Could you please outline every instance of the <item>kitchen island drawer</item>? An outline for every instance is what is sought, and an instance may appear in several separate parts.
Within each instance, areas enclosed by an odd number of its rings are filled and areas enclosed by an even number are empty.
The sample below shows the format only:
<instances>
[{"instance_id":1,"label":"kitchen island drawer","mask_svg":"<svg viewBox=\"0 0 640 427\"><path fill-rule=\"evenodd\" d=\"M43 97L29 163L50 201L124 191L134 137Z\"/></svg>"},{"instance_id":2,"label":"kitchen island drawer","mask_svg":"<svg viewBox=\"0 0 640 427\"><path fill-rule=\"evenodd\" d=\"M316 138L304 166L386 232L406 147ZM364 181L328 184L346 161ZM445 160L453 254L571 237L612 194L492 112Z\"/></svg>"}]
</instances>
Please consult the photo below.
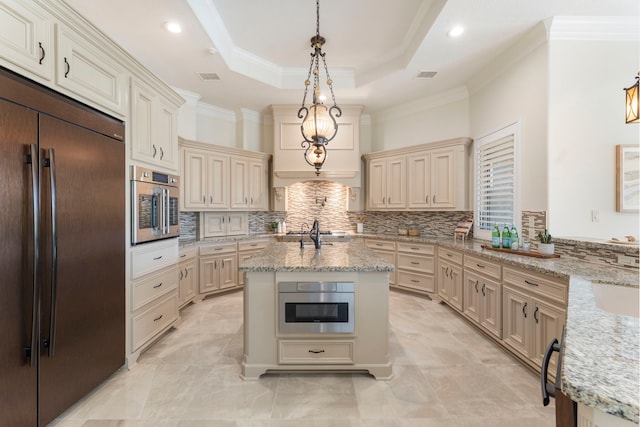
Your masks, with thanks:
<instances>
[{"instance_id":1,"label":"kitchen island drawer","mask_svg":"<svg viewBox=\"0 0 640 427\"><path fill-rule=\"evenodd\" d=\"M410 288L416 290L423 291L431 293L435 293L435 279L433 275L429 275L417 274L401 270L397 274L397 285L403 287Z\"/></svg>"},{"instance_id":2,"label":"kitchen island drawer","mask_svg":"<svg viewBox=\"0 0 640 427\"><path fill-rule=\"evenodd\" d=\"M500 280L502 271L501 270L501 265L497 263L486 260L482 258L468 255L464 255L464 265L465 269L469 269L495 279Z\"/></svg>"},{"instance_id":3,"label":"kitchen island drawer","mask_svg":"<svg viewBox=\"0 0 640 427\"><path fill-rule=\"evenodd\" d=\"M132 327L132 347L135 351L152 338L167 327L177 319L178 315L178 297L177 292L173 292L165 298L143 311L133 318Z\"/></svg>"},{"instance_id":4,"label":"kitchen island drawer","mask_svg":"<svg viewBox=\"0 0 640 427\"><path fill-rule=\"evenodd\" d=\"M153 300L170 291L177 288L178 278L178 268L175 266L163 270L156 274L154 274L147 278L132 283L132 310L136 310L153 301Z\"/></svg>"},{"instance_id":5,"label":"kitchen island drawer","mask_svg":"<svg viewBox=\"0 0 640 427\"><path fill-rule=\"evenodd\" d=\"M434 245L426 244L421 244L402 242L397 242L397 251L399 252L417 254L431 256L435 255L435 249Z\"/></svg>"},{"instance_id":6,"label":"kitchen island drawer","mask_svg":"<svg viewBox=\"0 0 640 427\"><path fill-rule=\"evenodd\" d=\"M404 269L428 273L433 274L435 271L434 258L431 256L419 256L402 253L397 253L397 269Z\"/></svg>"},{"instance_id":7,"label":"kitchen island drawer","mask_svg":"<svg viewBox=\"0 0 640 427\"><path fill-rule=\"evenodd\" d=\"M369 239L365 239L365 243L367 247L374 250L395 251L396 247L395 241L381 240Z\"/></svg>"},{"instance_id":8,"label":"kitchen island drawer","mask_svg":"<svg viewBox=\"0 0 640 427\"><path fill-rule=\"evenodd\" d=\"M297 340L281 340L279 343L279 352L278 359L280 364L354 364L354 341Z\"/></svg>"},{"instance_id":9,"label":"kitchen island drawer","mask_svg":"<svg viewBox=\"0 0 640 427\"><path fill-rule=\"evenodd\" d=\"M515 285L543 297L561 304L563 308L567 306L568 298L568 279L564 280L560 279L553 280L549 278L512 268L508 267L503 267L503 282Z\"/></svg>"}]
</instances>

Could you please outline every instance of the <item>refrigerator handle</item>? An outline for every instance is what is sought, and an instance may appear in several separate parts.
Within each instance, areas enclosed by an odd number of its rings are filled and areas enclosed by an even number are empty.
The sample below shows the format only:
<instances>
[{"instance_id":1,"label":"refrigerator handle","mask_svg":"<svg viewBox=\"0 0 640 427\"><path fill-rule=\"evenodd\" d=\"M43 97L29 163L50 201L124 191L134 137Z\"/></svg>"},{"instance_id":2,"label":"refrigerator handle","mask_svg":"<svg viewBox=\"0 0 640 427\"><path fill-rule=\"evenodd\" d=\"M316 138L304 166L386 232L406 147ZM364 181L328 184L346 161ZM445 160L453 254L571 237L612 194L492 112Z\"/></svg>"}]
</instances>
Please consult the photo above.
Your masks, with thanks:
<instances>
[{"instance_id":1,"label":"refrigerator handle","mask_svg":"<svg viewBox=\"0 0 640 427\"><path fill-rule=\"evenodd\" d=\"M48 344L48 356L52 358L55 354L55 339L56 325L57 303L57 214L57 192L54 148L48 148L48 162L44 165L49 167L50 171L51 205L51 229L52 251L51 276L51 294L50 317L50 326Z\"/></svg>"},{"instance_id":2,"label":"refrigerator handle","mask_svg":"<svg viewBox=\"0 0 640 427\"><path fill-rule=\"evenodd\" d=\"M31 333L29 347L25 347L25 355L29 360L30 367L35 367L37 356L40 303L39 294L39 278L38 274L39 260L39 245L40 235L39 206L38 149L34 143L29 146L29 153L27 157L27 163L29 163L31 168L31 173L33 220L33 257L32 261L33 265L32 302L31 327Z\"/></svg>"},{"instance_id":3,"label":"refrigerator handle","mask_svg":"<svg viewBox=\"0 0 640 427\"><path fill-rule=\"evenodd\" d=\"M544 355L543 360L541 372L541 386L543 401L543 406L547 406L550 400L549 397L555 397L555 386L547 383L547 379L548 369L551 357L553 352L560 352L560 345L555 337L550 343L547 348Z\"/></svg>"}]
</instances>

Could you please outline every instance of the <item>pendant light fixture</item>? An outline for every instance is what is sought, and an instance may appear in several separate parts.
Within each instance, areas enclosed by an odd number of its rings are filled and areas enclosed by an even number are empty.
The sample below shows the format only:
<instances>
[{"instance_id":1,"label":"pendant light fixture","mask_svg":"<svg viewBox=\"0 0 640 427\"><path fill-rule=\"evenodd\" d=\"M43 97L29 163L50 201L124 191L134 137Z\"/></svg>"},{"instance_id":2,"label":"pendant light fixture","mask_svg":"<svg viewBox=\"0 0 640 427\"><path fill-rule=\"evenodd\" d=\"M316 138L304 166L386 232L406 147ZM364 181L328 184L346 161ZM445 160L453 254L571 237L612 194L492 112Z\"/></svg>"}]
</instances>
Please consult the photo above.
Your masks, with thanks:
<instances>
[{"instance_id":1,"label":"pendant light fixture","mask_svg":"<svg viewBox=\"0 0 640 427\"><path fill-rule=\"evenodd\" d=\"M639 85L640 77L640 71L636 77L635 84L629 87L624 89L626 94L625 113L626 111L626 123L640 123L640 117L639 111L640 97Z\"/></svg>"},{"instance_id":2,"label":"pendant light fixture","mask_svg":"<svg viewBox=\"0 0 640 427\"><path fill-rule=\"evenodd\" d=\"M307 78L305 82L305 89L301 107L298 111L298 118L302 119L301 132L304 139L300 145L305 148L304 157L306 162L315 168L315 173L317 177L327 157L326 146L337 134L338 126L336 119L342 115L342 111L336 104L331 80L322 47L327 40L319 34L319 0L316 0L316 34L311 39L311 45L312 49L310 66ZM321 60L326 77L326 83L329 89L333 105L328 108L324 105L325 95L321 94L320 81L320 62ZM305 107L307 93L313 81L312 103Z\"/></svg>"}]
</instances>

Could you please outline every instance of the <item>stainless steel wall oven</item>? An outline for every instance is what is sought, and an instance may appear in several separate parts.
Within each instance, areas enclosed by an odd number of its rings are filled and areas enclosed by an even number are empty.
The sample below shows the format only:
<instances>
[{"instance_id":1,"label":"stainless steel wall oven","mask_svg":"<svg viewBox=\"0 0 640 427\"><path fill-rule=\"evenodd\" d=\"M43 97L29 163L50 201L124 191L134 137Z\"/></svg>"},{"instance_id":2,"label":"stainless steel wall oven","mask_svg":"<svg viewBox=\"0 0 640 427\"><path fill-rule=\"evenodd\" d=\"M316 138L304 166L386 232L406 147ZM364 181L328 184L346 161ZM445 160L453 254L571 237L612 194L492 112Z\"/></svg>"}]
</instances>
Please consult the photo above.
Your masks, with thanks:
<instances>
[{"instance_id":1,"label":"stainless steel wall oven","mask_svg":"<svg viewBox=\"0 0 640 427\"><path fill-rule=\"evenodd\" d=\"M354 333L355 296L354 291L355 287L353 282L278 282L279 333Z\"/></svg>"},{"instance_id":2,"label":"stainless steel wall oven","mask_svg":"<svg viewBox=\"0 0 640 427\"><path fill-rule=\"evenodd\" d=\"M131 174L132 224L131 240L133 245L151 241L179 236L180 232L179 225L179 176L167 174L132 165Z\"/></svg>"}]
</instances>

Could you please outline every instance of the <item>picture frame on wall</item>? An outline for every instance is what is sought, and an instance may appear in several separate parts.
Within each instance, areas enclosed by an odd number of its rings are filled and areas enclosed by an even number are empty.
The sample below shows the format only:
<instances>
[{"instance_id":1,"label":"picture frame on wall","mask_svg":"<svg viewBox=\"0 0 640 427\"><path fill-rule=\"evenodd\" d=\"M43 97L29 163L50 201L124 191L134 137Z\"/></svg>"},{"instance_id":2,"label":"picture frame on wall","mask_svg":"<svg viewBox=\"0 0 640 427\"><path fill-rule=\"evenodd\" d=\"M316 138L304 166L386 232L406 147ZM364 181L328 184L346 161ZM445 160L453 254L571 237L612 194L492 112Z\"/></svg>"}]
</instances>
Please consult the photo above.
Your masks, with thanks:
<instances>
[{"instance_id":1,"label":"picture frame on wall","mask_svg":"<svg viewBox=\"0 0 640 427\"><path fill-rule=\"evenodd\" d=\"M636 145L616 145L616 211L621 212L640 212L640 146Z\"/></svg>"}]
</instances>

